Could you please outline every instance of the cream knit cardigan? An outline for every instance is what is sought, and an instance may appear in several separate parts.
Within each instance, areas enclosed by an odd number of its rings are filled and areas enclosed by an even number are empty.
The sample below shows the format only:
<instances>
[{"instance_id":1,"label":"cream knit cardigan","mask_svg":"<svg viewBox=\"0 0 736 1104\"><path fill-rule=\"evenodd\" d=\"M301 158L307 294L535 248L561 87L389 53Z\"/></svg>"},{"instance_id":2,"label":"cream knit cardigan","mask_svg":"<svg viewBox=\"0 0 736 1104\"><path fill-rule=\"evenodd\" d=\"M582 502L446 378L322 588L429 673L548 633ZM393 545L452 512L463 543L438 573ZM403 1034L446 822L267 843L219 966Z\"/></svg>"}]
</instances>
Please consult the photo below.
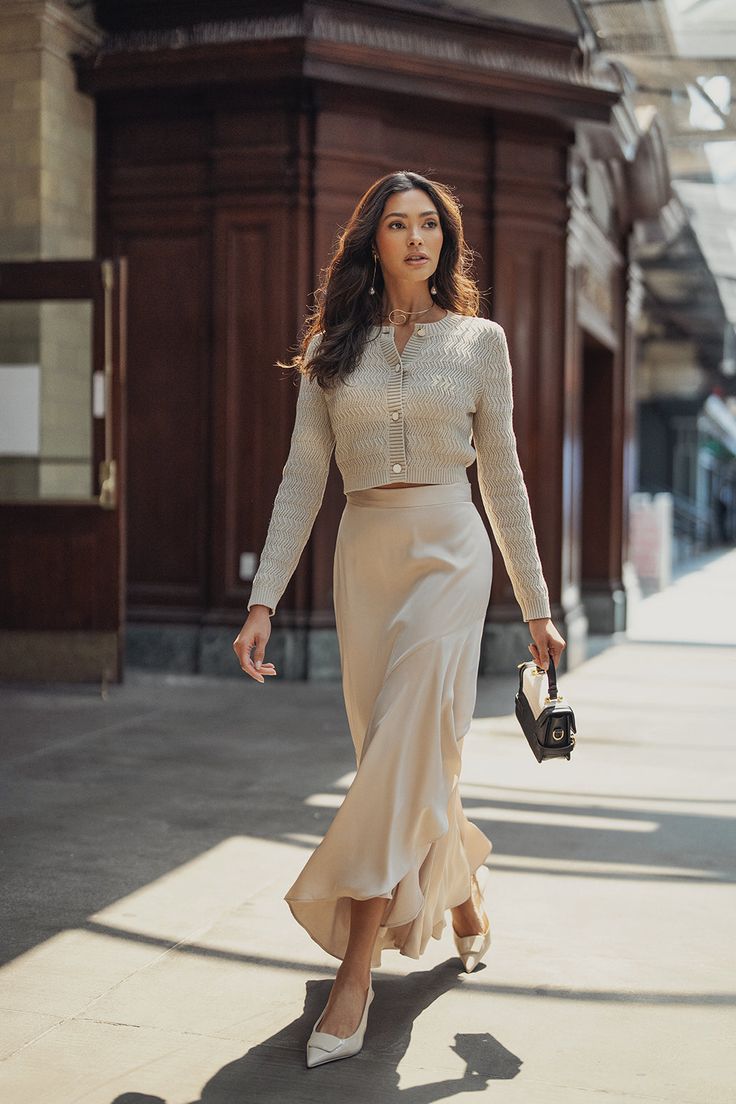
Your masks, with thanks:
<instances>
[{"instance_id":1,"label":"cream knit cardigan","mask_svg":"<svg viewBox=\"0 0 736 1104\"><path fill-rule=\"evenodd\" d=\"M322 502L333 449L345 492L396 482L446 484L467 479L466 470L477 459L479 487L483 503L525 621L550 615L549 595L538 553L527 490L518 457L513 423L512 371L503 327L487 319L450 312L438 322L417 324L400 355L390 326L372 326L355 371L334 389L324 391L316 381L300 378L291 442L247 608L263 603L272 617L299 561ZM311 356L322 336L314 335L306 353Z\"/></svg>"}]
</instances>

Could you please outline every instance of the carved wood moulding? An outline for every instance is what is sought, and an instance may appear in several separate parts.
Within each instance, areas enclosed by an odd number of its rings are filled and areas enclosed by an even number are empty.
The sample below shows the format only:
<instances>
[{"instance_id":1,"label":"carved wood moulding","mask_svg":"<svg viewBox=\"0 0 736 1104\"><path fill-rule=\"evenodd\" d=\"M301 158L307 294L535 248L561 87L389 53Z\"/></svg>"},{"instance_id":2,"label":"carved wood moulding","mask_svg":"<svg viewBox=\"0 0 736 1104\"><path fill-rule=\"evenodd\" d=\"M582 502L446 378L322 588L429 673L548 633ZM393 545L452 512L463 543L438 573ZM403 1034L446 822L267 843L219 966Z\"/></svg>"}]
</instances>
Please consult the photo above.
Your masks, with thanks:
<instances>
[{"instance_id":1,"label":"carved wood moulding","mask_svg":"<svg viewBox=\"0 0 736 1104\"><path fill-rule=\"evenodd\" d=\"M433 78L439 96L443 78L471 85L482 78L499 80L505 88L533 88L538 95L545 91L559 102L558 113L606 119L623 91L618 71L589 56L574 40L490 22L483 26L423 17L420 25L415 16L383 10L380 17L368 11L358 13L354 4L309 5L303 11L108 34L98 47L76 57L81 83L87 91L170 83L261 81L266 60L271 64L270 79L277 79L284 63L293 77L295 57L312 78L350 83L352 70L360 71L360 83L366 83L365 71L402 68L417 81L417 93L428 94L427 78ZM203 63L216 59L219 65L203 68ZM538 104L543 115L547 104Z\"/></svg>"}]
</instances>

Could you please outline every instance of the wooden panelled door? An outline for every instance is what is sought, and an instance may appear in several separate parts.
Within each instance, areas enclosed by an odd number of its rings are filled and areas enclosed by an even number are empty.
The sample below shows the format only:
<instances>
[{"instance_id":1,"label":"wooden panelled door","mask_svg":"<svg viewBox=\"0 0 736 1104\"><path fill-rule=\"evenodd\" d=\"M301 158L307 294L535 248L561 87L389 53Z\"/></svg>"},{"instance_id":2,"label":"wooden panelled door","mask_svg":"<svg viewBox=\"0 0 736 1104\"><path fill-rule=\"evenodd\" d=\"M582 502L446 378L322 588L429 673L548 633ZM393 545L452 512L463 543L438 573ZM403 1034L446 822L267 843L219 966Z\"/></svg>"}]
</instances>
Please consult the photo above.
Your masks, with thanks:
<instances>
[{"instance_id":1,"label":"wooden panelled door","mask_svg":"<svg viewBox=\"0 0 736 1104\"><path fill-rule=\"evenodd\" d=\"M0 647L0 679L26 681L121 682L123 677L125 602L125 342L126 264L123 258L108 260L79 260L0 263Z\"/></svg>"}]
</instances>

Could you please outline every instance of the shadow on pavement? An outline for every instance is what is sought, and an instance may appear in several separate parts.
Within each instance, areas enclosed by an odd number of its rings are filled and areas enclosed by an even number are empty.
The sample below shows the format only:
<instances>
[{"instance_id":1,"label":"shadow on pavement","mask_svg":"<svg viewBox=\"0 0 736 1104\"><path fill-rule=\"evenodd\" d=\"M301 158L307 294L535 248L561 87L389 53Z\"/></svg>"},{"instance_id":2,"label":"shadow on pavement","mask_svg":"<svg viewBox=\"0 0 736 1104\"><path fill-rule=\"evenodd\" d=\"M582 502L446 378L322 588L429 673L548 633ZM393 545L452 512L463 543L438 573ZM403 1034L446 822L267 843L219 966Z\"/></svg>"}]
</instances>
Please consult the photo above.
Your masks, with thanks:
<instances>
[{"instance_id":1,"label":"shadow on pavement","mask_svg":"<svg viewBox=\"0 0 736 1104\"><path fill-rule=\"evenodd\" d=\"M523 1063L488 1033L468 1034L457 1032L448 1036L449 1048L466 1063L462 1076L450 1077L419 1086L400 1089L398 1067L410 1043L413 1024L417 1018L443 994L460 984L456 966L445 962L429 970L418 970L403 978L375 980L376 998L371 1007L363 1051L354 1057L311 1069L306 1068L304 1054L306 1040L329 995L330 980L308 981L305 1005L301 1016L233 1062L227 1064L206 1083L199 1099L188 1104L231 1104L235 1100L284 1104L292 1099L307 1100L305 1093L311 1089L316 1100L342 1099L361 1104L369 1100L387 1104L429 1104L468 1092L482 1092L491 1081L514 1079ZM110 1104L167 1104L159 1098L129 1092L115 1098Z\"/></svg>"}]
</instances>

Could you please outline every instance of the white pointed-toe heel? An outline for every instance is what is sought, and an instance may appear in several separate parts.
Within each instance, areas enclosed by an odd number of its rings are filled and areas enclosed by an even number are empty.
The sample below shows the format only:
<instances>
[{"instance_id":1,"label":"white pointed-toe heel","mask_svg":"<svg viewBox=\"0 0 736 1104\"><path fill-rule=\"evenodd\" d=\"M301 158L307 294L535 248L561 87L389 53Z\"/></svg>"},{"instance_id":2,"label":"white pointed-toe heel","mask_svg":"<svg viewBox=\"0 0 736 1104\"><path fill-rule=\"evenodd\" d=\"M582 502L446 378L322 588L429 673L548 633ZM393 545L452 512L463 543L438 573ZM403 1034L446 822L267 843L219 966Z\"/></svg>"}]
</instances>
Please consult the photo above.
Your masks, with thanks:
<instances>
[{"instance_id":1,"label":"white pointed-toe heel","mask_svg":"<svg viewBox=\"0 0 736 1104\"><path fill-rule=\"evenodd\" d=\"M355 1032L348 1037L343 1038L327 1033L318 1031L316 1025L320 1023L326 1010L327 1004L316 1021L306 1047L306 1062L308 1067L314 1067L328 1062L355 1055L362 1049L367 1022L369 1008L374 998L374 993L371 976L361 1019Z\"/></svg>"},{"instance_id":2,"label":"white pointed-toe heel","mask_svg":"<svg viewBox=\"0 0 736 1104\"><path fill-rule=\"evenodd\" d=\"M490 922L486 913L486 927L484 931L478 934L462 937L458 935L453 926L453 936L456 948L462 960L465 972L472 972L485 955L491 944L491 931ZM488 868L483 866L479 868L478 877L474 873L471 877L477 891L476 900L483 904L484 909L483 895L489 874Z\"/></svg>"}]
</instances>

